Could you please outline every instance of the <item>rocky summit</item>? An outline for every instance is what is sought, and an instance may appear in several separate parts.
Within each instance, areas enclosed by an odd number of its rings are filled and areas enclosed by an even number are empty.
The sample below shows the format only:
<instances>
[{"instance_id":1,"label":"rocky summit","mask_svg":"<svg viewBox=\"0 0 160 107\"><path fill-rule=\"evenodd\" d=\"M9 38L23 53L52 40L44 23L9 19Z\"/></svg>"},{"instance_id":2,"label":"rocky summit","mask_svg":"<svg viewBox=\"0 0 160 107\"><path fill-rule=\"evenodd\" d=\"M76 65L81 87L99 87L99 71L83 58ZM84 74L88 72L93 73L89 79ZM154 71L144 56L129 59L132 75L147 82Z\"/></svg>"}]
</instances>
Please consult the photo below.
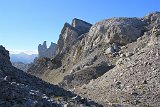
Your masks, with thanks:
<instances>
[{"instance_id":1,"label":"rocky summit","mask_svg":"<svg viewBox=\"0 0 160 107\"><path fill-rule=\"evenodd\" d=\"M93 107L97 107L97 106L101 107L102 106L98 104L91 100L84 98L81 97L71 92L65 90L56 85L52 85L43 81L42 80L28 74L12 66L11 61L10 63L9 52L2 46L0 46L0 93L0 107L71 107L75 106L84 107L88 106Z\"/></svg>"},{"instance_id":2,"label":"rocky summit","mask_svg":"<svg viewBox=\"0 0 160 107\"><path fill-rule=\"evenodd\" d=\"M100 21L93 25L79 19L73 19L71 24L65 23L60 35L57 46L55 56L51 58L42 57L37 59L31 66L28 71L28 73L38 77L52 84L56 84L63 88L68 90L73 91L77 94L86 98L92 99L105 107L160 107L160 65L160 12L153 12L141 18L128 18L124 17L116 18L112 18Z\"/></svg>"},{"instance_id":3,"label":"rocky summit","mask_svg":"<svg viewBox=\"0 0 160 107\"><path fill-rule=\"evenodd\" d=\"M40 58L42 57L51 58L55 56L56 52L57 44L56 44L52 42L51 43L51 44L48 49L47 46L46 41L44 41L43 44L39 44L38 49L38 54Z\"/></svg>"}]
</instances>

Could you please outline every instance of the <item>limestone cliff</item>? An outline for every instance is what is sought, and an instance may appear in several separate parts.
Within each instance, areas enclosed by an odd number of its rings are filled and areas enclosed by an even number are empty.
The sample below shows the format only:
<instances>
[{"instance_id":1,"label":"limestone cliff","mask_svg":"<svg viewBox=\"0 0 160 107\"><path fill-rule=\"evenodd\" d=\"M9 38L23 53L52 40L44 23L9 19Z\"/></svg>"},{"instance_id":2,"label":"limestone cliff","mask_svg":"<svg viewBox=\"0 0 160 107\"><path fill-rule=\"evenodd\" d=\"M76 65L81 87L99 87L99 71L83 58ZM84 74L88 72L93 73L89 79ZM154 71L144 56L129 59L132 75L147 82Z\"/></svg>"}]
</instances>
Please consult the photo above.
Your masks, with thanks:
<instances>
[{"instance_id":1,"label":"limestone cliff","mask_svg":"<svg viewBox=\"0 0 160 107\"><path fill-rule=\"evenodd\" d=\"M55 56L56 52L57 45L56 44L51 42L51 46L50 44L49 48L47 48L46 41L44 41L42 45L41 43L38 47L38 52L39 58L43 58L44 57L49 58L53 58Z\"/></svg>"},{"instance_id":2,"label":"limestone cliff","mask_svg":"<svg viewBox=\"0 0 160 107\"><path fill-rule=\"evenodd\" d=\"M72 25L71 25L67 23L65 23L63 28L59 37L58 44L57 53L62 53L66 51L72 47L76 42L81 35L82 34L87 33L92 25L91 24L86 22L79 19L73 19L72 21Z\"/></svg>"}]
</instances>

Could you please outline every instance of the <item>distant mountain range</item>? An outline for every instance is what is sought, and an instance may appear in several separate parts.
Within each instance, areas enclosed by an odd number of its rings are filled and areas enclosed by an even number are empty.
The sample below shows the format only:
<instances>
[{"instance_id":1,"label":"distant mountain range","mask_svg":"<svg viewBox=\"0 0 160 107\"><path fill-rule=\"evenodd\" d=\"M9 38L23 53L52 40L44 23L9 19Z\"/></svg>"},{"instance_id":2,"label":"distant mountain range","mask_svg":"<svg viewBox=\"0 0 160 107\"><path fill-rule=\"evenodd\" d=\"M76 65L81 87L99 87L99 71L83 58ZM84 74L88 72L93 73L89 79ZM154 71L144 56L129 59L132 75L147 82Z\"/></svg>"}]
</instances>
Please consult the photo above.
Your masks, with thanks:
<instances>
[{"instance_id":1,"label":"distant mountain range","mask_svg":"<svg viewBox=\"0 0 160 107\"><path fill-rule=\"evenodd\" d=\"M33 61L35 58L36 57L39 55L35 52L37 51L31 51L21 50L23 51L19 50L17 51L10 51L10 58L11 62L22 62L26 64L29 63L33 62Z\"/></svg>"}]
</instances>

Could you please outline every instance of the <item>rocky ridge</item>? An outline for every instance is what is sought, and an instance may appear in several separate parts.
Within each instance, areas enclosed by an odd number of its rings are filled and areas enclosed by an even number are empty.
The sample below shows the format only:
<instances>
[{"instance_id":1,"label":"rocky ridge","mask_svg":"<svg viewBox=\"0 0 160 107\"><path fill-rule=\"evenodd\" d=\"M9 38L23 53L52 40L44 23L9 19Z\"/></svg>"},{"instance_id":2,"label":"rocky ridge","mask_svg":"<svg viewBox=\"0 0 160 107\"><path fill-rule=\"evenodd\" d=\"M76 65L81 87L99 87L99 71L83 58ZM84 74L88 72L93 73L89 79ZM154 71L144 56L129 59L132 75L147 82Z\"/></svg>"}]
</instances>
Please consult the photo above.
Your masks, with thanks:
<instances>
[{"instance_id":1,"label":"rocky ridge","mask_svg":"<svg viewBox=\"0 0 160 107\"><path fill-rule=\"evenodd\" d=\"M78 39L82 34L87 33L92 25L91 24L86 22L79 19L73 19L72 22L71 26L69 23L65 23L63 28L59 37L58 43L57 54L61 54L67 52L72 46L73 45L75 44Z\"/></svg>"},{"instance_id":2,"label":"rocky ridge","mask_svg":"<svg viewBox=\"0 0 160 107\"><path fill-rule=\"evenodd\" d=\"M142 18L112 18L104 20L92 25L81 20L73 20L71 25L66 23L63 28L60 35L57 46L57 52L54 58L43 61L46 65L44 66L39 66L40 64L35 63L32 69L30 69L30 73L37 76L41 77L42 79L51 83L55 83L64 88L69 89L67 90L76 89L77 93L83 96L88 97L97 101L105 106L122 107L132 107L137 106L152 107L159 107L159 85L159 62L159 54L160 16L160 12L154 12ZM77 25L74 23L80 24L81 27L74 27ZM40 70L36 70L41 67L44 68ZM51 62L50 65L46 63ZM50 69L51 64L53 67ZM39 76L39 71L41 73ZM156 84L156 86L152 86Z\"/></svg>"}]
</instances>

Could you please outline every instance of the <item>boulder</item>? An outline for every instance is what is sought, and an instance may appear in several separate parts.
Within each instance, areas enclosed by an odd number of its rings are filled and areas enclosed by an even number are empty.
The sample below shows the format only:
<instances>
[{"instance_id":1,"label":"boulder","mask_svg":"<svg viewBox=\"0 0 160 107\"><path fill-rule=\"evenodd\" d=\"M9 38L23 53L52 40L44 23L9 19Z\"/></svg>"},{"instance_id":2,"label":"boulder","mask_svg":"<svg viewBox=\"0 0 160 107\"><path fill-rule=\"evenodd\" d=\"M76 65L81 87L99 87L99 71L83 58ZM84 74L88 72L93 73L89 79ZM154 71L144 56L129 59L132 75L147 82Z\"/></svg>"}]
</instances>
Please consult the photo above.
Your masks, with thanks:
<instances>
[{"instance_id":1,"label":"boulder","mask_svg":"<svg viewBox=\"0 0 160 107\"><path fill-rule=\"evenodd\" d=\"M113 47L111 46L109 47L107 47L109 48L105 50L105 54L111 54L115 52Z\"/></svg>"}]
</instances>

